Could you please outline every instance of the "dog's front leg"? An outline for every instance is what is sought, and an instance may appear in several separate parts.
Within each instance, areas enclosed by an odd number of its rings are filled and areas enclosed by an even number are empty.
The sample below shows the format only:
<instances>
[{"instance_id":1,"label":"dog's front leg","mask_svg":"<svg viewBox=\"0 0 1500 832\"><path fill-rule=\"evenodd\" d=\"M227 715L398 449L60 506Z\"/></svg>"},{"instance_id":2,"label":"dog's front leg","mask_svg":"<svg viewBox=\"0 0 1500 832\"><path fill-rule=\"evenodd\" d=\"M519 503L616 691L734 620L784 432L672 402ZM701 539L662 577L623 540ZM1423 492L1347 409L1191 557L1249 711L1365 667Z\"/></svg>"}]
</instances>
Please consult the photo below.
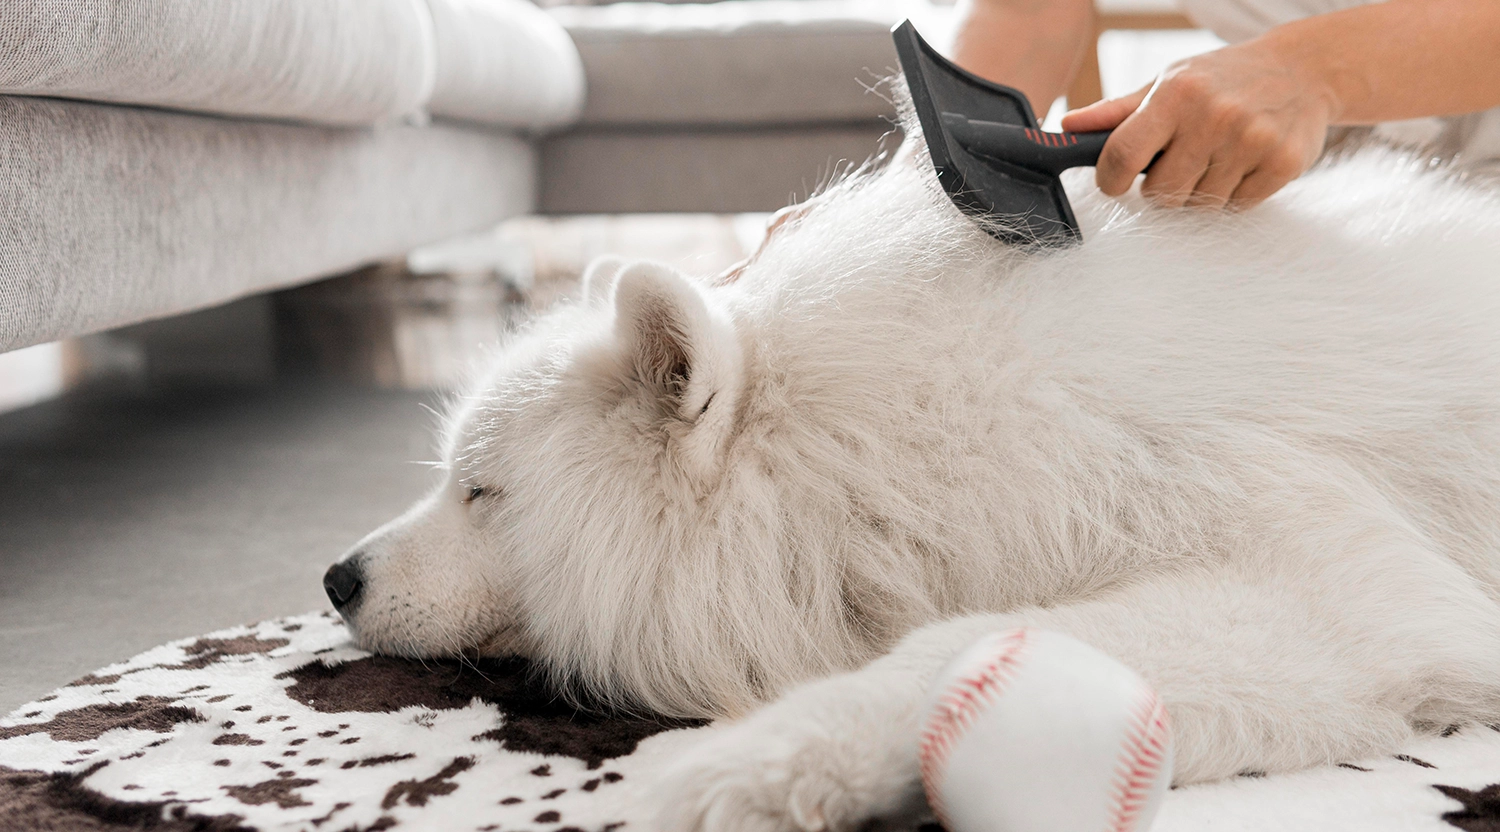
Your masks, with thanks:
<instances>
[{"instance_id":1,"label":"dog's front leg","mask_svg":"<svg viewBox=\"0 0 1500 832\"><path fill-rule=\"evenodd\" d=\"M1393 621L1383 591L1371 592L1368 572L1382 573L1378 557L1357 564L1368 580L1357 597L1333 590L1303 573L1299 584L1282 576L1245 575L1226 568L1151 578L1098 599L1073 605L954 619L917 630L886 656L859 670L806 684L743 720L718 729L664 776L652 798L664 830L849 830L876 818L911 818L927 811L918 782L917 741L928 684L947 661L980 634L1024 624L1062 631L1094 645L1138 670L1162 694L1175 728L1177 782L1212 779L1247 770L1285 770L1392 750L1411 732L1406 720L1419 705L1414 687L1445 679L1459 686L1472 657L1446 654L1438 641L1419 636L1410 621ZM1395 569L1390 576L1404 602L1403 616L1453 619L1454 607L1485 603L1478 595L1456 600L1452 572L1433 582L1423 570ZM1496 644L1494 627L1484 634L1470 629L1485 651Z\"/></svg>"}]
</instances>

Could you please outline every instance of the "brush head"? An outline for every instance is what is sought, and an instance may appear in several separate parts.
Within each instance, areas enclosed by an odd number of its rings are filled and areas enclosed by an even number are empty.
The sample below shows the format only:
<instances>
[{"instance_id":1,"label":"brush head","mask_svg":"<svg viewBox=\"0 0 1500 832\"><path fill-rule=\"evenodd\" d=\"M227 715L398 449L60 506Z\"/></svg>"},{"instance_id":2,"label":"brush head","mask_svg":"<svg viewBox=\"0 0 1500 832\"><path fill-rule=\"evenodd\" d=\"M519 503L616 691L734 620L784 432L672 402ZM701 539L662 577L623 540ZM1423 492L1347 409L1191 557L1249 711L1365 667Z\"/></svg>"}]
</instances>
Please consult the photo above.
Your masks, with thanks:
<instances>
[{"instance_id":1,"label":"brush head","mask_svg":"<svg viewBox=\"0 0 1500 832\"><path fill-rule=\"evenodd\" d=\"M953 65L923 40L909 20L892 30L899 60L939 180L954 203L996 239L1015 245L1064 245L1081 240L1081 232L1057 175L1025 167L1016 161L978 153L958 142L944 123L944 113L961 116L969 120L1014 125L1021 128L1040 129L1027 98L1017 90L986 81Z\"/></svg>"}]
</instances>

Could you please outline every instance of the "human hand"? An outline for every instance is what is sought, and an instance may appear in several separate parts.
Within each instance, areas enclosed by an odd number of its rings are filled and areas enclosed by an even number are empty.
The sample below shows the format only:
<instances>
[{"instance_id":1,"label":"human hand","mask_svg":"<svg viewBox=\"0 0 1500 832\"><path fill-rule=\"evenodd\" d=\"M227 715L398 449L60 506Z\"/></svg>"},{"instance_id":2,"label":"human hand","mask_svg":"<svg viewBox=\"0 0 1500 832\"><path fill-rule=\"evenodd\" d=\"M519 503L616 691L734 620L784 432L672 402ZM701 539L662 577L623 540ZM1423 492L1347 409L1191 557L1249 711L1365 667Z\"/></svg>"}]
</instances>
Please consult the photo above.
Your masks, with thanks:
<instances>
[{"instance_id":1,"label":"human hand","mask_svg":"<svg viewBox=\"0 0 1500 832\"><path fill-rule=\"evenodd\" d=\"M1097 162L1096 181L1101 190L1114 197L1127 192L1138 174L1151 164L1141 192L1158 204L1247 207L1267 198L1308 169L1323 151L1327 128L1336 116L1337 97L1320 78L1264 40L1225 48L1174 63L1154 83L1121 98L1105 100L1066 114L1061 126L1067 131L1082 132L1115 129ZM1151 160L1159 150L1163 155L1152 165Z\"/></svg>"}]
</instances>

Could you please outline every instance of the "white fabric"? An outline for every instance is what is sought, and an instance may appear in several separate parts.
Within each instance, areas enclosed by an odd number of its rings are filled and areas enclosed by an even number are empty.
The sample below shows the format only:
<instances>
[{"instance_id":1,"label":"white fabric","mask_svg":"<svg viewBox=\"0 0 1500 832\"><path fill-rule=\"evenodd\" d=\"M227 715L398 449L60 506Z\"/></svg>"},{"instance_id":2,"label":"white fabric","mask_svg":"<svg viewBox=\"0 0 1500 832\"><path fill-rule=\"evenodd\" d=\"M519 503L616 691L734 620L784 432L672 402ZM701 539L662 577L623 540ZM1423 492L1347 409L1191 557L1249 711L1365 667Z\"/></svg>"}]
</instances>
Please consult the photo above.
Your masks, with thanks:
<instances>
[{"instance_id":1,"label":"white fabric","mask_svg":"<svg viewBox=\"0 0 1500 832\"><path fill-rule=\"evenodd\" d=\"M1454 156L1459 164L1471 167L1487 167L1500 163L1500 107L1483 112L1460 116L1419 119L1384 124L1377 127L1376 133L1397 143L1430 146L1445 154ZM1233 44L1257 37L1272 28L1295 20L1364 5L1372 0L1180 0L1193 20Z\"/></svg>"},{"instance_id":2,"label":"white fabric","mask_svg":"<svg viewBox=\"0 0 1500 832\"><path fill-rule=\"evenodd\" d=\"M578 51L559 23L527 0L429 0L434 25L437 77L429 107L433 115L529 129L552 127L574 121L582 110L584 98L584 73Z\"/></svg>"},{"instance_id":3,"label":"white fabric","mask_svg":"<svg viewBox=\"0 0 1500 832\"><path fill-rule=\"evenodd\" d=\"M216 0L207 3L176 0L8 0L0 8L0 92L77 98L241 115L307 120L332 124L368 124L416 113L425 101L430 47L423 37L423 8L411 0Z\"/></svg>"},{"instance_id":4,"label":"white fabric","mask_svg":"<svg viewBox=\"0 0 1500 832\"><path fill-rule=\"evenodd\" d=\"M0 93L76 98L223 114L341 125L369 125L431 114L528 130L557 125L573 119L582 105L583 83L580 59L563 29L546 14L523 0L19 0L8 0L0 6Z\"/></svg>"},{"instance_id":5,"label":"white fabric","mask_svg":"<svg viewBox=\"0 0 1500 832\"><path fill-rule=\"evenodd\" d=\"M1181 0L1184 9L1196 23L1212 30L1218 36L1231 43L1237 43L1257 37L1274 27L1294 20L1362 5L1365 0Z\"/></svg>"}]
</instances>

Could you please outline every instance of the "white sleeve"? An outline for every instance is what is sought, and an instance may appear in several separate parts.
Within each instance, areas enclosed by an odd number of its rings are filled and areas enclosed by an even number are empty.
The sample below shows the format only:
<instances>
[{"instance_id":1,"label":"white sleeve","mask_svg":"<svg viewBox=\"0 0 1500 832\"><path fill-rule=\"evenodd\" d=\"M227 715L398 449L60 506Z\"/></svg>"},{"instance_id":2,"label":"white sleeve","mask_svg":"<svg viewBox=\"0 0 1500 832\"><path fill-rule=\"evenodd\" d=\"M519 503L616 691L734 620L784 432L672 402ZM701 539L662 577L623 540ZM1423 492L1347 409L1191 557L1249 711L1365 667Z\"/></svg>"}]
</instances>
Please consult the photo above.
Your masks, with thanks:
<instances>
[{"instance_id":1,"label":"white sleeve","mask_svg":"<svg viewBox=\"0 0 1500 832\"><path fill-rule=\"evenodd\" d=\"M1184 10L1195 23L1214 32L1217 36L1231 43L1237 43L1257 37L1274 27L1294 20L1365 4L1366 0L1180 0Z\"/></svg>"}]
</instances>

